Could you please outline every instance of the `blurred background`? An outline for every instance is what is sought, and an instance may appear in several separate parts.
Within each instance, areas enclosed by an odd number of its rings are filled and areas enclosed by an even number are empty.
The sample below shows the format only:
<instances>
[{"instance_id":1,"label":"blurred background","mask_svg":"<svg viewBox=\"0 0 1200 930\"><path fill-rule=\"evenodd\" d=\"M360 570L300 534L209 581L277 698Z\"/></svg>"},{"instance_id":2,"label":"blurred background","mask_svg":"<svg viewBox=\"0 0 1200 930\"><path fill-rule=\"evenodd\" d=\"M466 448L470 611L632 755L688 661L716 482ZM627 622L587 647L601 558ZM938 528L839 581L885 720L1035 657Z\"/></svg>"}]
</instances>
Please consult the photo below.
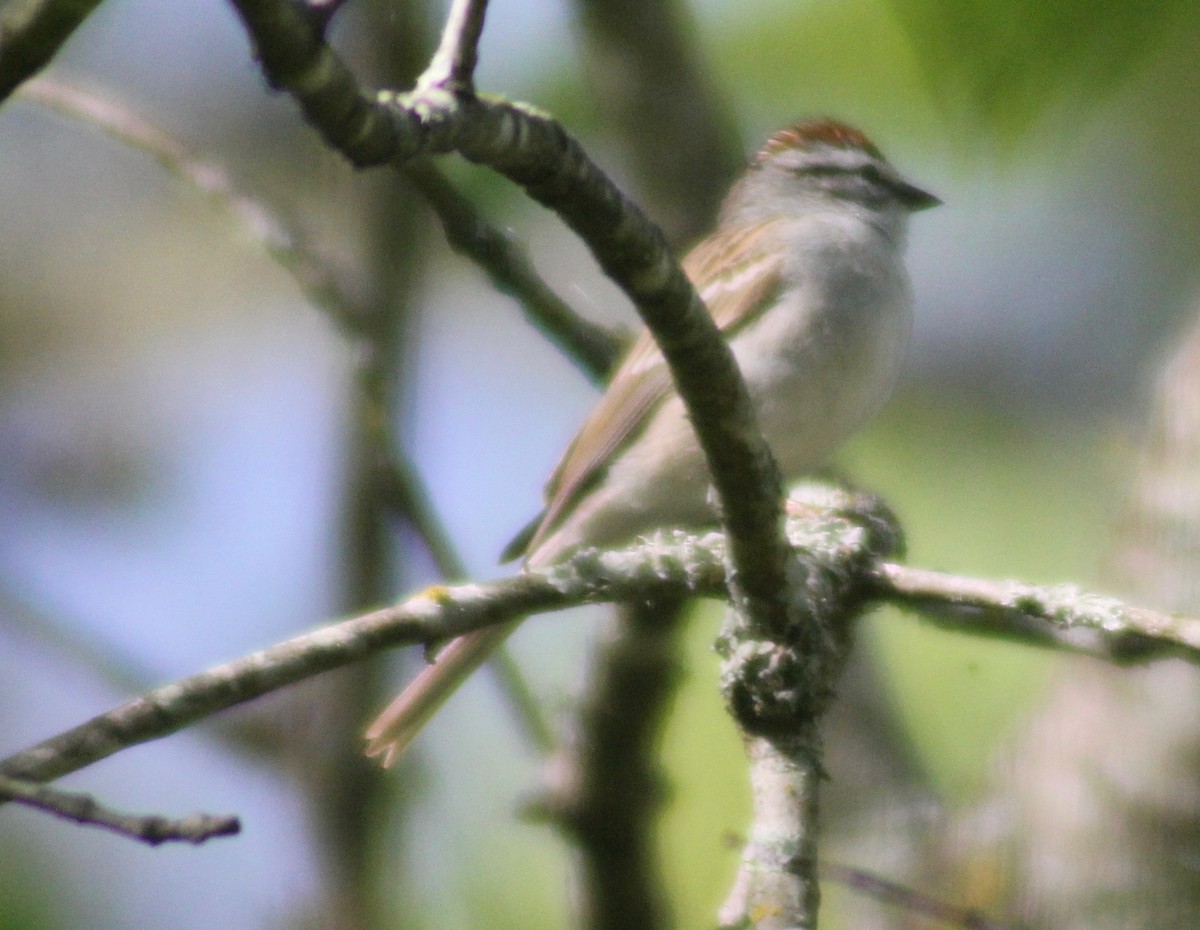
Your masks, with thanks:
<instances>
[{"instance_id":1,"label":"blurred background","mask_svg":"<svg viewBox=\"0 0 1200 930\"><path fill-rule=\"evenodd\" d=\"M82 26L46 74L127 106L291 219L348 290L387 310L375 348L313 306L228 206L92 124L15 95L0 114L0 739L11 752L106 709L126 696L436 580L437 566L403 520L383 518L365 493L366 420L382 409L471 576L497 576L496 553L538 507L541 485L596 390L471 263L452 253L422 198L387 172L356 173L321 145L288 98L268 93L237 20L224 4L109 0ZM890 500L906 526L911 563L990 577L1074 582L1198 613L1200 442L1195 325L1200 315L1200 24L1191 2L874 0L663 1L646 14L675 44L638 59L636 7L611 0L493 0L481 50L480 88L550 109L683 246L704 231L722 185L767 133L804 115L832 115L862 127L906 174L946 203L915 218L909 254L918 314L907 379L882 418L843 453L840 469ZM239 812L244 834L197 848L148 848L7 806L0 816L0 927L558 927L569 919L569 858L558 836L515 815L538 786L539 769L485 675L469 684L424 736L407 766L383 778L357 761L358 733L413 664L400 658L307 684L64 780L132 810ZM922 629L919 619L884 611L867 620L830 739L830 856L1027 927L1196 927L1200 876L1196 673L1169 663L1133 673L1024 647ZM748 806L739 741L722 712L711 645L720 611L698 608L688 627L686 678L663 747L673 784L661 848L678 926L708 926L733 876ZM487 173L453 162L443 167L484 214L528 244L539 271L578 312L603 324L632 326L633 313L557 220ZM370 0L338 13L333 43L369 85L406 87L428 58L444 9L418 0ZM598 617L583 611L531 622L511 647L553 716L570 712ZM935 927L830 884L824 914L830 927Z\"/></svg>"}]
</instances>

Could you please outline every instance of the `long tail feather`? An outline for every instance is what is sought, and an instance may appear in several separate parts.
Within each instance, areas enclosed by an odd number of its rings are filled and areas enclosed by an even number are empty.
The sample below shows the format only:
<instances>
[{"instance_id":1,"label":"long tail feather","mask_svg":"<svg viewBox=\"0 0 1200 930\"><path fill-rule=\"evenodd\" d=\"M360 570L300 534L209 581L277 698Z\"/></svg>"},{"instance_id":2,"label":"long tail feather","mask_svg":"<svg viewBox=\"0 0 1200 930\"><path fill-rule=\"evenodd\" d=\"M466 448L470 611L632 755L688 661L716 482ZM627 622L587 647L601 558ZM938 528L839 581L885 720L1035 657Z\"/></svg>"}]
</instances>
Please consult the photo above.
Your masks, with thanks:
<instances>
[{"instance_id":1,"label":"long tail feather","mask_svg":"<svg viewBox=\"0 0 1200 930\"><path fill-rule=\"evenodd\" d=\"M380 757L383 767L390 767L404 752L419 732L451 695L507 638L520 625L518 621L477 631L457 638L444 648L435 661L424 669L380 715L365 734L368 744L365 751L368 757Z\"/></svg>"}]
</instances>

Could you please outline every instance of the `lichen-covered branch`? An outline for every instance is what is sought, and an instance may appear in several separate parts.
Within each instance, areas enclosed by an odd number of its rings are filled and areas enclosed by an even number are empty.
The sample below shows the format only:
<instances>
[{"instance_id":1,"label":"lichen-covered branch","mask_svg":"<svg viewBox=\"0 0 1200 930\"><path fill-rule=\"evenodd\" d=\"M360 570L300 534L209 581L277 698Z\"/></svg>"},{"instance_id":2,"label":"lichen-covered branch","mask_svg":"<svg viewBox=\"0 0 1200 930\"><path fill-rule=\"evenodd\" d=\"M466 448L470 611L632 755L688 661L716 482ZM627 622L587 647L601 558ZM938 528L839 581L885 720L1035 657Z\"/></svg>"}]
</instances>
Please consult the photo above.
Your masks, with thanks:
<instances>
[{"instance_id":1,"label":"lichen-covered branch","mask_svg":"<svg viewBox=\"0 0 1200 930\"><path fill-rule=\"evenodd\" d=\"M751 829L734 886L719 913L719 926L731 930L809 930L816 927L820 892L817 876L818 784L821 774L812 734L793 739L750 737L747 742L753 813Z\"/></svg>"},{"instance_id":2,"label":"lichen-covered branch","mask_svg":"<svg viewBox=\"0 0 1200 930\"><path fill-rule=\"evenodd\" d=\"M103 759L127 747L160 738L210 715L333 668L344 666L386 648L445 640L482 627L501 624L513 618L585 603L715 596L727 596L725 538L716 531L698 536L677 530L658 532L621 550L585 550L567 562L547 570L485 583L432 587L403 603L326 626L146 693L67 732L0 762L0 774L37 781L49 780ZM801 530L802 516L791 522L790 533L819 547L824 540L844 551L848 539L828 535L831 518L826 514L807 530ZM867 545L866 533L855 537Z\"/></svg>"},{"instance_id":3,"label":"lichen-covered branch","mask_svg":"<svg viewBox=\"0 0 1200 930\"><path fill-rule=\"evenodd\" d=\"M328 670L350 664L391 646L415 644L447 638L521 614L552 608L570 601L543 577L523 576L486 585L465 585L454 588L434 588L398 606L382 609L308 633L148 692L77 727L0 762L0 774L43 782L79 769L126 748L168 735L211 715Z\"/></svg>"},{"instance_id":4,"label":"lichen-covered branch","mask_svg":"<svg viewBox=\"0 0 1200 930\"><path fill-rule=\"evenodd\" d=\"M817 871L818 802L821 762L820 723L833 699L836 683L850 651L854 623L864 607L861 579L869 566L895 553L901 544L897 523L882 502L872 496L808 485L803 490L803 498L790 500L789 540L808 556L794 560L796 611L804 616L795 626L782 631L762 626L737 611L728 611L716 647L722 658L721 685L729 710L742 735L750 766L753 819L735 886L720 912L721 927L778 930L816 927L820 895Z\"/></svg>"},{"instance_id":5,"label":"lichen-covered branch","mask_svg":"<svg viewBox=\"0 0 1200 930\"><path fill-rule=\"evenodd\" d=\"M1087 591L1076 585L1039 586L1012 580L1002 581L965 577L887 562L880 564L876 575L877 597L900 606L913 608L938 625L979 634L1000 636L1028 643L1043 643L1119 662L1136 662L1178 654L1195 663L1200 657L1200 619L1130 605L1116 598Z\"/></svg>"},{"instance_id":6,"label":"lichen-covered branch","mask_svg":"<svg viewBox=\"0 0 1200 930\"><path fill-rule=\"evenodd\" d=\"M169 818L157 815L138 815L117 811L98 802L87 794L65 791L37 783L0 775L0 799L20 804L81 825L97 826L153 846L168 842L185 842L198 845L210 839L235 835L240 832L240 821L232 816L198 814L183 818Z\"/></svg>"},{"instance_id":7,"label":"lichen-covered branch","mask_svg":"<svg viewBox=\"0 0 1200 930\"><path fill-rule=\"evenodd\" d=\"M623 550L585 550L569 561L548 570L485 583L433 587L400 604L335 623L148 692L108 712L0 762L0 775L31 781L48 781L136 745L166 736L211 715L325 671L353 663L384 649L445 639L519 617L585 603L727 596L725 538L716 531L700 535L662 530ZM795 509L786 526L793 554L809 582L803 590L831 616L845 616L879 602L915 603L914 591L889 588L880 569L895 540L885 513L872 498L815 485L800 489L806 501ZM1200 646L1189 645L1200 620L1166 616L1080 592L1068 610L1061 604L1043 612L1042 624L1093 627L1099 636L1111 635L1118 641L1134 632L1151 640L1167 630L1173 651L1200 664ZM995 601L988 601L978 580L940 576L941 586L920 589L923 608L961 610L961 590L976 590L975 600L956 629L976 630L975 615L983 608L1005 612L1034 610L1035 595L1023 596L1015 607L1001 585ZM730 700L740 712L756 713L762 708L785 715L798 693L789 680L779 680L780 694L766 703L749 692ZM736 680L770 682L774 670L769 654L731 641L725 646L751 674ZM1114 625L1114 617L1125 617L1126 625Z\"/></svg>"}]
</instances>

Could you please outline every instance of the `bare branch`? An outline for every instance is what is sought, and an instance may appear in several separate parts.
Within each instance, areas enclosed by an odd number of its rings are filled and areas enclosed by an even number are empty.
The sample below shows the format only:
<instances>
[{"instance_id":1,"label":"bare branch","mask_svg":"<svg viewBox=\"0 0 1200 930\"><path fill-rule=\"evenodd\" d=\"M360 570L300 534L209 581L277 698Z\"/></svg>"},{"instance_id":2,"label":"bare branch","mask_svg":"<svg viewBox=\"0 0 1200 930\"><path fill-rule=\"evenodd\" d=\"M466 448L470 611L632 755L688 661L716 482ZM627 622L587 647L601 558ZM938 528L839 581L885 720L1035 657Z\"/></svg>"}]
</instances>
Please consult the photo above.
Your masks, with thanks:
<instances>
[{"instance_id":1,"label":"bare branch","mask_svg":"<svg viewBox=\"0 0 1200 930\"><path fill-rule=\"evenodd\" d=\"M1020 641L1054 645L1116 661L1131 662L1177 654L1193 662L1200 661L1200 619L1132 606L1115 598L1084 591L1075 585L1038 586L1018 581L997 581L959 576L892 563L882 563L876 575L877 597L921 612L940 625L976 633L1005 636Z\"/></svg>"},{"instance_id":2,"label":"bare branch","mask_svg":"<svg viewBox=\"0 0 1200 930\"><path fill-rule=\"evenodd\" d=\"M1013 925L997 921L976 909L959 907L860 869L822 859L818 869L822 879L836 882L877 900L964 930L1017 930Z\"/></svg>"},{"instance_id":3,"label":"bare branch","mask_svg":"<svg viewBox=\"0 0 1200 930\"><path fill-rule=\"evenodd\" d=\"M477 62L477 50L485 19L487 0L453 0L439 46L429 66L417 81L418 90L438 89L472 96L475 92L473 75Z\"/></svg>"},{"instance_id":4,"label":"bare branch","mask_svg":"<svg viewBox=\"0 0 1200 930\"><path fill-rule=\"evenodd\" d=\"M304 232L278 209L240 187L220 166L202 159L174 136L141 117L122 104L65 82L37 79L21 89L20 97L98 128L117 139L153 157L166 170L211 197L232 214L273 259L293 277L308 300L351 332L361 336L370 311L366 304L351 293L331 271L327 261L313 250Z\"/></svg>"},{"instance_id":5,"label":"bare branch","mask_svg":"<svg viewBox=\"0 0 1200 930\"><path fill-rule=\"evenodd\" d=\"M680 679L679 641L685 609L680 601L655 600L622 605L592 659L582 703L560 752L547 764L547 791L530 813L553 823L577 844L580 854L580 925L588 930L658 930L671 926L654 827L668 795L666 776L657 763L656 750L668 710Z\"/></svg>"},{"instance_id":6,"label":"bare branch","mask_svg":"<svg viewBox=\"0 0 1200 930\"><path fill-rule=\"evenodd\" d=\"M787 549L780 533L782 490L778 471L756 422L750 399L727 344L667 247L661 231L597 168L557 122L530 107L433 89L406 94L383 92L372 100L362 93L353 75L302 15L280 0L231 0L252 36L261 66L271 84L292 94L325 140L357 165L405 164L420 155L456 151L507 176L556 213L586 242L602 268L631 298L661 347L705 453L728 534L739 607L765 627L787 628L795 600L788 595Z\"/></svg>"},{"instance_id":7,"label":"bare branch","mask_svg":"<svg viewBox=\"0 0 1200 930\"><path fill-rule=\"evenodd\" d=\"M186 842L197 845L213 838L237 835L242 827L237 817L199 814L177 819L154 815L137 815L116 811L101 804L89 795L52 788L44 785L0 775L0 799L12 801L82 825L98 826L118 834L155 846L167 842Z\"/></svg>"},{"instance_id":8,"label":"bare branch","mask_svg":"<svg viewBox=\"0 0 1200 930\"><path fill-rule=\"evenodd\" d=\"M7 99L16 88L47 65L75 31L99 4L101 0L9 0L0 11L0 103Z\"/></svg>"},{"instance_id":9,"label":"bare branch","mask_svg":"<svg viewBox=\"0 0 1200 930\"><path fill-rule=\"evenodd\" d=\"M537 275L524 248L510 233L488 223L429 162L417 160L408 166L404 172L436 211L450 246L480 266L498 290L519 300L528 320L580 366L594 384L604 383L624 348L622 341L607 329L581 317Z\"/></svg>"}]
</instances>

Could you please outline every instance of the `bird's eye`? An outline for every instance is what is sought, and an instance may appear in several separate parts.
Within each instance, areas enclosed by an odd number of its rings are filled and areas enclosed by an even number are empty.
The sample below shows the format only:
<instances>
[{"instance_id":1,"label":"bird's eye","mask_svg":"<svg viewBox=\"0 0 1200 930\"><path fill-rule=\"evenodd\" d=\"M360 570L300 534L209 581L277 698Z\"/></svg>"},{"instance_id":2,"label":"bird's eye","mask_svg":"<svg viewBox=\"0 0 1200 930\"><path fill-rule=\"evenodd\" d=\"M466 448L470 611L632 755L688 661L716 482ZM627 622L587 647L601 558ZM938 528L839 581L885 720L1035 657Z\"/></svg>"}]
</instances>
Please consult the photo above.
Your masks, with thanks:
<instances>
[{"instance_id":1,"label":"bird's eye","mask_svg":"<svg viewBox=\"0 0 1200 930\"><path fill-rule=\"evenodd\" d=\"M878 166L874 164L867 164L861 171L862 176L869 181L877 183L883 183L884 179L883 175Z\"/></svg>"},{"instance_id":2,"label":"bird's eye","mask_svg":"<svg viewBox=\"0 0 1200 930\"><path fill-rule=\"evenodd\" d=\"M795 174L821 177L841 174L845 174L844 169L832 165L824 164L814 164L795 168Z\"/></svg>"}]
</instances>

